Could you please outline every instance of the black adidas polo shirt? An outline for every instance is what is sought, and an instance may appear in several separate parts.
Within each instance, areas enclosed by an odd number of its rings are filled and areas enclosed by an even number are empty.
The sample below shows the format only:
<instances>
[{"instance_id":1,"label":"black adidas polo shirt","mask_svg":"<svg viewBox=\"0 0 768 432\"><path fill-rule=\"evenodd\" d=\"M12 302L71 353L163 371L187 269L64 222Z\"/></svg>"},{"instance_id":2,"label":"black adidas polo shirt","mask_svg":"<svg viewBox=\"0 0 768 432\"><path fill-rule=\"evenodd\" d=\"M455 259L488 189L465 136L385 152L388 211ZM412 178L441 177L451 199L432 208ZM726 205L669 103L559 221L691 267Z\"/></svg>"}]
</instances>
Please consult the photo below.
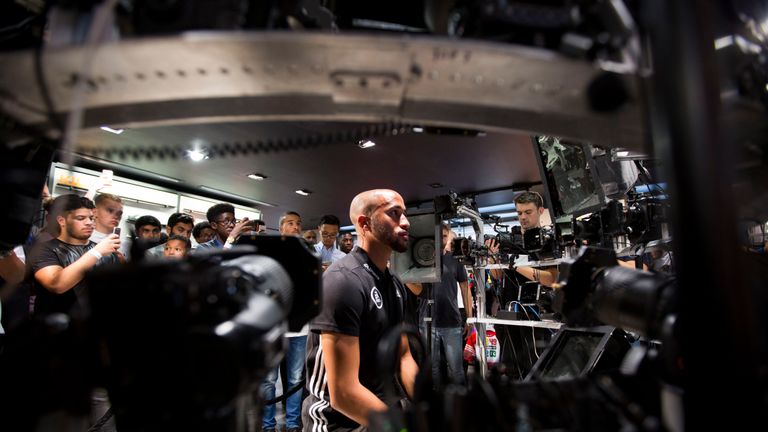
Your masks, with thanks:
<instances>
[{"instance_id":1,"label":"black adidas polo shirt","mask_svg":"<svg viewBox=\"0 0 768 432\"><path fill-rule=\"evenodd\" d=\"M322 301L321 312L310 324L310 333L307 343L306 378L309 395L303 403L302 416L305 430L350 430L359 426L356 422L331 408L323 362L323 354L320 344L320 332L325 331L359 337L360 351L360 362L359 379L362 384L387 404L392 406L397 400L385 400L385 383L380 374L381 369L377 345L390 329L403 323L406 317L407 296L411 295L402 282L388 271L380 272L363 249L355 247L348 255L332 264L323 275ZM394 383L397 377L391 376L387 385Z\"/></svg>"}]
</instances>

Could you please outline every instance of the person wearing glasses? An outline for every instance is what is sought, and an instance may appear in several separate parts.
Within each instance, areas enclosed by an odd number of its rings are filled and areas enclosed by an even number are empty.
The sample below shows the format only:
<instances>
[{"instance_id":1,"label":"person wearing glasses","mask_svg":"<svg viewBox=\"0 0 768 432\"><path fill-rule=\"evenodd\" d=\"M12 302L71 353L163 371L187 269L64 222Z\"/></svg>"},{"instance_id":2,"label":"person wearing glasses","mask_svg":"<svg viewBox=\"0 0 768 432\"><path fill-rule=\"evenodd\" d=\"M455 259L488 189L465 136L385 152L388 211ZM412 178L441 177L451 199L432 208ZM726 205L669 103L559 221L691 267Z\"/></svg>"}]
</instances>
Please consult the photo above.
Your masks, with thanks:
<instances>
[{"instance_id":1,"label":"person wearing glasses","mask_svg":"<svg viewBox=\"0 0 768 432\"><path fill-rule=\"evenodd\" d=\"M211 227L215 232L214 238L207 242L199 245L197 249L227 249L231 248L238 236L245 232L253 230L253 226L247 217L240 220L235 219L235 209L231 204L223 203L219 203L209 208L206 215Z\"/></svg>"},{"instance_id":2,"label":"person wearing glasses","mask_svg":"<svg viewBox=\"0 0 768 432\"><path fill-rule=\"evenodd\" d=\"M318 229L321 241L315 245L315 250L320 256L324 272L330 264L346 256L347 255L335 247L335 242L339 232L340 226L339 218L334 215L325 215L321 217Z\"/></svg>"}]
</instances>

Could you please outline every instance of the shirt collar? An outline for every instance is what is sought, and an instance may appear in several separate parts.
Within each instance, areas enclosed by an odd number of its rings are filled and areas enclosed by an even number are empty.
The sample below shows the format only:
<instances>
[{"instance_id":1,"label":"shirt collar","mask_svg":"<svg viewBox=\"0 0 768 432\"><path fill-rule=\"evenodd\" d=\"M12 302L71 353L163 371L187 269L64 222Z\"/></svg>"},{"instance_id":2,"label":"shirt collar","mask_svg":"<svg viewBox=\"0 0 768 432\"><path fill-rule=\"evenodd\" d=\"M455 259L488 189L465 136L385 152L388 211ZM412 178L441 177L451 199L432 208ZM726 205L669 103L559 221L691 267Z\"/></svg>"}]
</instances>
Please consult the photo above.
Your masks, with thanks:
<instances>
[{"instance_id":1,"label":"shirt collar","mask_svg":"<svg viewBox=\"0 0 768 432\"><path fill-rule=\"evenodd\" d=\"M352 251L350 251L349 255L352 255L359 263L363 267L374 275L379 280L390 277L389 269L388 268L382 273L378 268L373 262L364 250L357 246L355 246Z\"/></svg>"}]
</instances>

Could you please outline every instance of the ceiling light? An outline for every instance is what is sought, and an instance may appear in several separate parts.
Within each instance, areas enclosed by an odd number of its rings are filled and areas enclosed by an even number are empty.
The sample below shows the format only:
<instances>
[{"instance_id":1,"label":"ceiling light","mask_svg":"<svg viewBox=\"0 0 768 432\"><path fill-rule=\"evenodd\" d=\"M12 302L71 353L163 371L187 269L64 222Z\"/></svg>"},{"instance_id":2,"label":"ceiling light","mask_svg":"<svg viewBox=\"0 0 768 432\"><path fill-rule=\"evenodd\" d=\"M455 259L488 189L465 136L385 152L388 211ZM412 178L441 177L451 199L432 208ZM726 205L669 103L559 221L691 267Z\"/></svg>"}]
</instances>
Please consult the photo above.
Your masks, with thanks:
<instances>
[{"instance_id":1,"label":"ceiling light","mask_svg":"<svg viewBox=\"0 0 768 432\"><path fill-rule=\"evenodd\" d=\"M203 150L199 150L196 149L192 150L188 150L187 152L187 156L193 161L198 162L208 158L208 155Z\"/></svg>"},{"instance_id":2,"label":"ceiling light","mask_svg":"<svg viewBox=\"0 0 768 432\"><path fill-rule=\"evenodd\" d=\"M305 189L300 189L295 191L295 193L296 193L303 196L307 196L311 194L311 192Z\"/></svg>"},{"instance_id":3,"label":"ceiling light","mask_svg":"<svg viewBox=\"0 0 768 432\"><path fill-rule=\"evenodd\" d=\"M444 185L438 182L437 182L429 184L429 185L431 188L435 188L435 189L444 187Z\"/></svg>"},{"instance_id":4,"label":"ceiling light","mask_svg":"<svg viewBox=\"0 0 768 432\"><path fill-rule=\"evenodd\" d=\"M107 126L101 126L100 129L118 135L123 133L124 131L124 129L114 129Z\"/></svg>"},{"instance_id":5,"label":"ceiling light","mask_svg":"<svg viewBox=\"0 0 768 432\"><path fill-rule=\"evenodd\" d=\"M363 149L374 147L376 144L375 142L368 140L362 140L358 142L358 146Z\"/></svg>"},{"instance_id":6,"label":"ceiling light","mask_svg":"<svg viewBox=\"0 0 768 432\"><path fill-rule=\"evenodd\" d=\"M424 131L423 127L413 127L412 130L415 133L422 133Z\"/></svg>"},{"instance_id":7,"label":"ceiling light","mask_svg":"<svg viewBox=\"0 0 768 432\"><path fill-rule=\"evenodd\" d=\"M247 177L254 180L263 180L267 178L267 176L257 173L252 173L254 174L249 174Z\"/></svg>"}]
</instances>

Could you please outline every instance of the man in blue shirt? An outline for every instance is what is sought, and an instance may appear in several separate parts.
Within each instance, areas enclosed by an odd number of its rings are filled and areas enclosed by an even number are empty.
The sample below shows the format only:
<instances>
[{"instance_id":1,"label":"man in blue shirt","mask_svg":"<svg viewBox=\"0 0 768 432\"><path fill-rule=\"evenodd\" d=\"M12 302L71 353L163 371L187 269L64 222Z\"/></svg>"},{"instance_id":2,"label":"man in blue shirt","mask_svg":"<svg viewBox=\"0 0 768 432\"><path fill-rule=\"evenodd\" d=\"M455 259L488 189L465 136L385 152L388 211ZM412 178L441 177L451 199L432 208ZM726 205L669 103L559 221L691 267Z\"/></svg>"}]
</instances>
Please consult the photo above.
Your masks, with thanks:
<instances>
[{"instance_id":1,"label":"man in blue shirt","mask_svg":"<svg viewBox=\"0 0 768 432\"><path fill-rule=\"evenodd\" d=\"M201 250L208 249L230 249L238 236L242 233L249 230L250 222L247 217L239 221L235 219L235 209L231 204L223 203L219 203L209 208L206 215L211 227L216 233L213 239L205 243L199 245L197 249Z\"/></svg>"}]
</instances>

